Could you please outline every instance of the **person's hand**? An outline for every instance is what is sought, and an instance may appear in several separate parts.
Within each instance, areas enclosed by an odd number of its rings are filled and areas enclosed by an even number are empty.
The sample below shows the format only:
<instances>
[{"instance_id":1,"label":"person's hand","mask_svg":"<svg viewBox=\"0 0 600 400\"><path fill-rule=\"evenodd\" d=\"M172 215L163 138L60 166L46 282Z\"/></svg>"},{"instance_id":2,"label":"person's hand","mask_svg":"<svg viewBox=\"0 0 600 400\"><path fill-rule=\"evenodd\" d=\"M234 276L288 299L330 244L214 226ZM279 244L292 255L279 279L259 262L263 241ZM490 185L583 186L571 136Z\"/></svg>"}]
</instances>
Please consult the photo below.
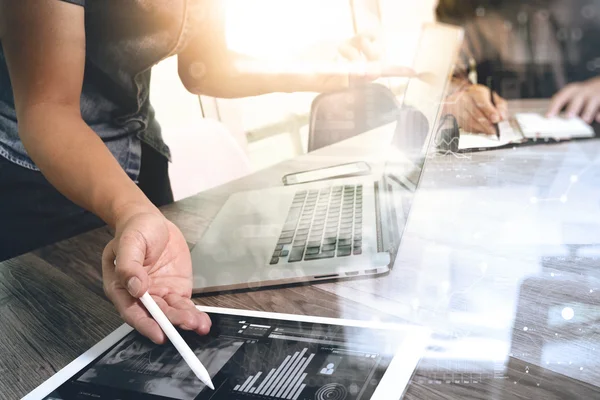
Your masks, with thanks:
<instances>
[{"instance_id":1,"label":"person's hand","mask_svg":"<svg viewBox=\"0 0 600 400\"><path fill-rule=\"evenodd\" d=\"M204 313L198 311L191 300L192 286L192 269L190 252L183 236L176 226L161 215L154 213L140 213L128 218L123 224L117 224L116 236L105 248L102 259L104 290L107 296L114 304L123 319L142 334L158 344L164 343L166 338L158 323L151 317L139 299L147 290L172 323L182 329L195 331L199 334L206 334L210 330L211 324L210 318Z\"/></svg>"},{"instance_id":2,"label":"person's hand","mask_svg":"<svg viewBox=\"0 0 600 400\"><path fill-rule=\"evenodd\" d=\"M566 112L568 117L574 117L579 116L588 123L592 123L595 120L600 123L600 76L583 82L573 83L568 85L558 92L552 99L547 115L551 117L555 116L559 113L566 107Z\"/></svg>"},{"instance_id":3,"label":"person's hand","mask_svg":"<svg viewBox=\"0 0 600 400\"><path fill-rule=\"evenodd\" d=\"M446 100L445 109L446 113L454 115L457 120L459 127L466 131L474 133L483 133L495 136L496 132L494 125L508 118L508 108L506 100L494 93L495 107L491 101L489 87L481 85L470 85L465 88L449 96Z\"/></svg>"},{"instance_id":4,"label":"person's hand","mask_svg":"<svg viewBox=\"0 0 600 400\"><path fill-rule=\"evenodd\" d=\"M413 68L398 66L388 66L383 63L383 56L384 48L379 34L372 32L365 32L357 35L342 44L339 48L331 71L313 74L307 81L307 85L314 87L314 91L320 92L337 90L349 87L351 82L371 82L383 76L412 77L417 76Z\"/></svg>"}]
</instances>

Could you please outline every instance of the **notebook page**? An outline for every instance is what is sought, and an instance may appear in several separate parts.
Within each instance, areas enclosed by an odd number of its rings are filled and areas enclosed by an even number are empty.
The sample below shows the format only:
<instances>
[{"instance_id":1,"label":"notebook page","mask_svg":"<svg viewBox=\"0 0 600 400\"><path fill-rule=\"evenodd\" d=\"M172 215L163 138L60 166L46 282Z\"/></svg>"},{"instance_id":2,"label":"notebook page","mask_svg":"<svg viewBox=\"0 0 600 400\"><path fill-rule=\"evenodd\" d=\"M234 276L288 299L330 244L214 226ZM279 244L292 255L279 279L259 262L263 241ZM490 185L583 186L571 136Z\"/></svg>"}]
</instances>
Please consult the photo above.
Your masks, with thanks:
<instances>
[{"instance_id":1,"label":"notebook page","mask_svg":"<svg viewBox=\"0 0 600 400\"><path fill-rule=\"evenodd\" d=\"M459 149L461 150L481 148L491 148L498 147L513 143L519 143L525 140L521 134L512 127L510 121L503 121L499 123L500 139L498 140L495 135L491 135L479 133L466 132L461 130L460 134Z\"/></svg>"},{"instance_id":2,"label":"notebook page","mask_svg":"<svg viewBox=\"0 0 600 400\"><path fill-rule=\"evenodd\" d=\"M586 138L595 136L593 128L578 117L570 118L563 116L558 116L549 118L537 113L522 113L514 115L524 136L529 139L542 139L549 138L559 140L564 140L574 138Z\"/></svg>"}]
</instances>

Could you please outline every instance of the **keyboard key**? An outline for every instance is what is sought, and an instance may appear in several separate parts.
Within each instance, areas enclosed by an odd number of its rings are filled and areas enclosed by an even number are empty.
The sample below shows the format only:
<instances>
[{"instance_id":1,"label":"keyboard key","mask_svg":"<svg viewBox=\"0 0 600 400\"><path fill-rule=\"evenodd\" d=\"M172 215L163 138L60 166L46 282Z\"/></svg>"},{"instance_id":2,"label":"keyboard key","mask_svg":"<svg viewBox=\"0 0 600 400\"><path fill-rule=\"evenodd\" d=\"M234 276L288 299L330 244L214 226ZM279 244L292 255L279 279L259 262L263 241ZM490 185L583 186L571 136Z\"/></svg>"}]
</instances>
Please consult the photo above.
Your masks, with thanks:
<instances>
[{"instance_id":1,"label":"keyboard key","mask_svg":"<svg viewBox=\"0 0 600 400\"><path fill-rule=\"evenodd\" d=\"M281 251L277 250L273 253L273 258L276 258L281 256Z\"/></svg>"},{"instance_id":2,"label":"keyboard key","mask_svg":"<svg viewBox=\"0 0 600 400\"><path fill-rule=\"evenodd\" d=\"M294 247L299 246L305 247L304 246L306 245L306 241L307 240L303 239L302 240L296 239L293 244Z\"/></svg>"},{"instance_id":3,"label":"keyboard key","mask_svg":"<svg viewBox=\"0 0 600 400\"><path fill-rule=\"evenodd\" d=\"M338 257L342 257L351 255L351 249L353 249L349 246L340 246L339 248L338 246L337 255Z\"/></svg>"},{"instance_id":4,"label":"keyboard key","mask_svg":"<svg viewBox=\"0 0 600 400\"><path fill-rule=\"evenodd\" d=\"M335 237L327 237L322 240L323 244L336 244L337 240L337 238Z\"/></svg>"},{"instance_id":5,"label":"keyboard key","mask_svg":"<svg viewBox=\"0 0 600 400\"><path fill-rule=\"evenodd\" d=\"M281 253L281 257L287 257L289 255L289 251L287 250L282 250Z\"/></svg>"},{"instance_id":6,"label":"keyboard key","mask_svg":"<svg viewBox=\"0 0 600 400\"><path fill-rule=\"evenodd\" d=\"M350 246L352 243L353 242L349 239L342 239L338 240L338 245L341 246Z\"/></svg>"},{"instance_id":7,"label":"keyboard key","mask_svg":"<svg viewBox=\"0 0 600 400\"><path fill-rule=\"evenodd\" d=\"M331 251L335 250L336 246L335 244L324 244L322 247L322 251Z\"/></svg>"},{"instance_id":8,"label":"keyboard key","mask_svg":"<svg viewBox=\"0 0 600 400\"><path fill-rule=\"evenodd\" d=\"M275 249L277 252L277 250L281 250L283 249L283 245L278 244Z\"/></svg>"},{"instance_id":9,"label":"keyboard key","mask_svg":"<svg viewBox=\"0 0 600 400\"><path fill-rule=\"evenodd\" d=\"M320 251L320 247L307 247L305 254L308 255L318 254Z\"/></svg>"},{"instance_id":10,"label":"keyboard key","mask_svg":"<svg viewBox=\"0 0 600 400\"><path fill-rule=\"evenodd\" d=\"M357 246L353 247L353 253L354 255L358 255L362 254L362 248L360 247L355 247Z\"/></svg>"},{"instance_id":11,"label":"keyboard key","mask_svg":"<svg viewBox=\"0 0 600 400\"><path fill-rule=\"evenodd\" d=\"M349 233L340 233L339 238L340 239L351 239L352 237L353 236Z\"/></svg>"},{"instance_id":12,"label":"keyboard key","mask_svg":"<svg viewBox=\"0 0 600 400\"><path fill-rule=\"evenodd\" d=\"M271 265L274 265L278 263L279 262L279 258L277 257L273 257L270 262Z\"/></svg>"},{"instance_id":13,"label":"keyboard key","mask_svg":"<svg viewBox=\"0 0 600 400\"><path fill-rule=\"evenodd\" d=\"M294 232L293 231L291 232L285 232L281 234L280 239L291 238L294 236Z\"/></svg>"},{"instance_id":14,"label":"keyboard key","mask_svg":"<svg viewBox=\"0 0 600 400\"><path fill-rule=\"evenodd\" d=\"M321 259L329 258L333 258L335 256L335 252L333 251L326 251L328 252L323 252L316 254L306 255L304 259L305 260L307 261Z\"/></svg>"},{"instance_id":15,"label":"keyboard key","mask_svg":"<svg viewBox=\"0 0 600 400\"><path fill-rule=\"evenodd\" d=\"M290 244L292 243L292 237L287 237L289 238L280 238L277 244L279 245Z\"/></svg>"},{"instance_id":16,"label":"keyboard key","mask_svg":"<svg viewBox=\"0 0 600 400\"><path fill-rule=\"evenodd\" d=\"M288 262L296 262L301 261L304 254L304 247L292 247L288 260Z\"/></svg>"},{"instance_id":17,"label":"keyboard key","mask_svg":"<svg viewBox=\"0 0 600 400\"><path fill-rule=\"evenodd\" d=\"M320 247L321 243L320 237L319 240L308 241L307 246L308 247Z\"/></svg>"}]
</instances>

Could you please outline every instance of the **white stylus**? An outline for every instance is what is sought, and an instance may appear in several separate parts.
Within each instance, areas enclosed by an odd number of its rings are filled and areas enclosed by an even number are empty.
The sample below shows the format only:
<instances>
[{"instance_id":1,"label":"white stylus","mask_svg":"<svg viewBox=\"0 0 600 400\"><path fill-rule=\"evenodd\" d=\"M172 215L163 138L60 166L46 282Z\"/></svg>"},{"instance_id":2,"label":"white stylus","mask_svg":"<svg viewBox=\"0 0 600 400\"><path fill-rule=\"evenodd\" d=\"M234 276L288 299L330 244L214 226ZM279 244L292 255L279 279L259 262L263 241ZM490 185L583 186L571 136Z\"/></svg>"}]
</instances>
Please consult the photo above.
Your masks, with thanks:
<instances>
[{"instance_id":1,"label":"white stylus","mask_svg":"<svg viewBox=\"0 0 600 400\"><path fill-rule=\"evenodd\" d=\"M174 346L198 378L206 385L214 391L214 386L211 380L208 372L201 362L174 327L148 292L146 292L140 299L149 312L159 325Z\"/></svg>"}]
</instances>

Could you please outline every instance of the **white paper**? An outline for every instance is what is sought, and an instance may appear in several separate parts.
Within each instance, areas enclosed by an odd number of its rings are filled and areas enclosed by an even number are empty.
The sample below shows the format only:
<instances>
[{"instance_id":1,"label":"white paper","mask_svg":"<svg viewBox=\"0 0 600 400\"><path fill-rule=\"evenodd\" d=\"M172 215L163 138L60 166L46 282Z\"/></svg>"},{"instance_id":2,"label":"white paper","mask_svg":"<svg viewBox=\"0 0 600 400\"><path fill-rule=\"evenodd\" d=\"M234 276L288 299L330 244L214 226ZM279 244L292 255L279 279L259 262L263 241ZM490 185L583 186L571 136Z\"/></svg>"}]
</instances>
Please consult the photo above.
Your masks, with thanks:
<instances>
[{"instance_id":1,"label":"white paper","mask_svg":"<svg viewBox=\"0 0 600 400\"><path fill-rule=\"evenodd\" d=\"M522 113L514 115L525 137L529 139L544 139L549 138L557 140L565 140L573 138L582 138L593 137L595 133L592 127L578 117L570 118L563 116L558 116L550 118L538 113Z\"/></svg>"},{"instance_id":2,"label":"white paper","mask_svg":"<svg viewBox=\"0 0 600 400\"><path fill-rule=\"evenodd\" d=\"M525 140L521 134L514 130L509 121L503 121L499 123L500 139L499 139L494 135L490 135L482 133L476 133L466 132L461 130L460 135L459 150L481 148L490 148L502 146L513 143L518 143Z\"/></svg>"}]
</instances>

